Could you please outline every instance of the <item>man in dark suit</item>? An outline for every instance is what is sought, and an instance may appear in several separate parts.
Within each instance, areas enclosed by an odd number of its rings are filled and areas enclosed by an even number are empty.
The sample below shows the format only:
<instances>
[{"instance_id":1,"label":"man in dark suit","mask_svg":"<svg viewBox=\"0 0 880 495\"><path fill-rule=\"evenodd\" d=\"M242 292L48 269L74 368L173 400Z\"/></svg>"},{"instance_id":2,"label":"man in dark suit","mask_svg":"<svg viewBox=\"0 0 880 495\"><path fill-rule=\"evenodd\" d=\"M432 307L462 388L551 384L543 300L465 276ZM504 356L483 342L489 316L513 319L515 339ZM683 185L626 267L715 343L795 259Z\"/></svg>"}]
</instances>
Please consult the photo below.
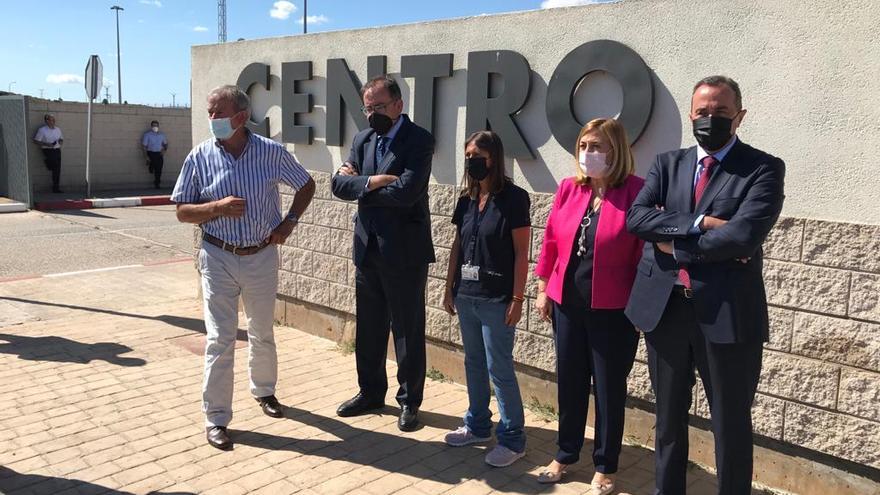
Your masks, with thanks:
<instances>
[{"instance_id":1,"label":"man in dark suit","mask_svg":"<svg viewBox=\"0 0 880 495\"><path fill-rule=\"evenodd\" d=\"M749 494L752 474L752 434L751 409L760 374L763 344L768 338L768 312L762 276L762 244L779 216L783 202L784 161L743 143L735 136L745 114L739 84L723 75L705 78L694 86L690 116L698 146L658 155L627 217L627 229L647 242L625 314L645 334L651 380L656 399L656 434L655 443L656 495L680 495L685 493L688 452L688 417L697 368L710 406L720 495Z\"/></svg>"},{"instance_id":2,"label":"man in dark suit","mask_svg":"<svg viewBox=\"0 0 880 495\"><path fill-rule=\"evenodd\" d=\"M397 378L400 385L396 397L401 409L398 426L401 431L413 431L418 425L417 413L422 401L425 377L425 298L428 264L435 261L428 201L428 186L435 140L428 131L416 125L404 114L400 88L394 79L384 76L371 79L362 89L363 110L371 126L354 136L349 158L332 178L332 193L342 200L358 200L358 212L355 219L353 260L356 267L356 361L360 391L356 396L342 404L337 411L338 416L354 416L383 407L388 386L385 368L389 328L393 333L398 369Z\"/></svg>"}]
</instances>

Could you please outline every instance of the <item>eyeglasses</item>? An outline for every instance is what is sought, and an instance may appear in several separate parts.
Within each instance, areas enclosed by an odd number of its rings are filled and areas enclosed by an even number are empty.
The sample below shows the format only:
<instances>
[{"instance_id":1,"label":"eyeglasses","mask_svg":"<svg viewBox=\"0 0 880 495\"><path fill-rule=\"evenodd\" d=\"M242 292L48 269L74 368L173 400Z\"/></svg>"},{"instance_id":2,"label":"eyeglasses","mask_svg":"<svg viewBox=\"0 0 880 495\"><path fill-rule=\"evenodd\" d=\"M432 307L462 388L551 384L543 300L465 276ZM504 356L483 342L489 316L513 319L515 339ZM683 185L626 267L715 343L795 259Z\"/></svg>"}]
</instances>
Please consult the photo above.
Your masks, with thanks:
<instances>
[{"instance_id":1,"label":"eyeglasses","mask_svg":"<svg viewBox=\"0 0 880 495\"><path fill-rule=\"evenodd\" d=\"M365 106L361 107L361 110L364 115L368 115L372 113L377 112L383 113L386 108L395 101L390 101L390 102L369 106Z\"/></svg>"}]
</instances>

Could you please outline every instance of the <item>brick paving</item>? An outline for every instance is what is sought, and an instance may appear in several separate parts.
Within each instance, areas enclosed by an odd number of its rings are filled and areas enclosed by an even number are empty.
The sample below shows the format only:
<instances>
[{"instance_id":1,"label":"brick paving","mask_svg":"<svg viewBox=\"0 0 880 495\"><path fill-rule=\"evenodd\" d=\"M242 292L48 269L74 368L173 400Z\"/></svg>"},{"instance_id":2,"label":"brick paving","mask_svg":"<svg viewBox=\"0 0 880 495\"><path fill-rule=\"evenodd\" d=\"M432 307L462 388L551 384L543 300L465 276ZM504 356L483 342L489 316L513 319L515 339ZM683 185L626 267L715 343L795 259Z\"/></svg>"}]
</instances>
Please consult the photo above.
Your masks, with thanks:
<instances>
[{"instance_id":1,"label":"brick paving","mask_svg":"<svg viewBox=\"0 0 880 495\"><path fill-rule=\"evenodd\" d=\"M279 357L278 399L288 407L285 419L266 418L247 391L245 342L240 342L236 365L234 417L229 430L236 444L232 452L222 452L206 445L200 403L203 331L200 305L195 298L196 277L189 262L132 269L0 283L0 290L0 350L0 492L8 494L96 494L100 493L223 494L384 494L585 493L593 471L588 460L572 468L562 484L544 487L535 482L536 473L553 457L555 425L527 411L528 455L508 468L490 468L483 461L487 446L449 448L442 443L443 434L459 425L468 400L462 385L429 380L420 417L425 426L414 433L400 433L396 427L397 408L389 404L380 414L340 419L333 413L340 402L356 393L354 358L341 352L334 343L285 326L276 328ZM625 447L618 482L621 493L649 494L653 483L652 453L644 448ZM691 470L691 494L715 493L714 476L699 469ZM388 362L389 377L394 377L394 363Z\"/></svg>"}]
</instances>

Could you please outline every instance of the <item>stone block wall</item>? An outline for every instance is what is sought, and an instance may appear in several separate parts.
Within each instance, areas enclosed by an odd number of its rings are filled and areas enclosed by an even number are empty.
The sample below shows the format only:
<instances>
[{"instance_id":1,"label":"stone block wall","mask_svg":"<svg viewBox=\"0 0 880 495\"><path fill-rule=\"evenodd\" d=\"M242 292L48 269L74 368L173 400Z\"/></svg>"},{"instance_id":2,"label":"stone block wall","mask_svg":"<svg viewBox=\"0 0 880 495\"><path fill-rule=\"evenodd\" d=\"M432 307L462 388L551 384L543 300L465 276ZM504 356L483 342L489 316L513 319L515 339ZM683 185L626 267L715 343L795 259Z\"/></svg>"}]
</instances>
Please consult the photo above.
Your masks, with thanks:
<instances>
[{"instance_id":1,"label":"stone block wall","mask_svg":"<svg viewBox=\"0 0 880 495\"><path fill-rule=\"evenodd\" d=\"M173 187L184 161L192 146L192 122L190 108L167 108L138 105L92 104L92 134L90 164L90 179L93 190L132 188L152 188L153 176L148 171L141 145L142 134L150 128L150 120L158 120L169 142L169 149L165 156L162 179L163 187ZM30 140L42 124L44 114L51 113L56 116L56 125L63 131L61 189L85 189L85 168L87 125L87 103L60 102L28 97L28 125L26 131L29 145L28 164L33 191L40 192L51 190L51 174L44 165L41 150Z\"/></svg>"},{"instance_id":2,"label":"stone block wall","mask_svg":"<svg viewBox=\"0 0 880 495\"><path fill-rule=\"evenodd\" d=\"M880 225L853 224L787 217L780 219L764 246L766 259L764 274L770 308L771 337L765 348L763 370L754 410L755 433L765 437L880 470ZM351 261L353 203L338 201L330 193L330 173L312 172L317 185L316 199L281 252L280 296L332 309L346 315L355 314L354 267ZM448 346L461 346L457 320L441 309L445 273L454 232L450 222L458 192L455 186L433 184L429 187L432 224L438 262L430 266L427 295L427 334L430 340ZM554 352L551 327L539 319L532 308L537 286L530 273L523 319L520 323L514 353L518 363L528 369L554 372ZM533 235L530 256L533 271L553 195L532 193ZM630 396L652 401L643 339L630 380ZM692 413L708 419L708 406L698 383ZM290 207L291 190L283 190L284 208Z\"/></svg>"}]
</instances>

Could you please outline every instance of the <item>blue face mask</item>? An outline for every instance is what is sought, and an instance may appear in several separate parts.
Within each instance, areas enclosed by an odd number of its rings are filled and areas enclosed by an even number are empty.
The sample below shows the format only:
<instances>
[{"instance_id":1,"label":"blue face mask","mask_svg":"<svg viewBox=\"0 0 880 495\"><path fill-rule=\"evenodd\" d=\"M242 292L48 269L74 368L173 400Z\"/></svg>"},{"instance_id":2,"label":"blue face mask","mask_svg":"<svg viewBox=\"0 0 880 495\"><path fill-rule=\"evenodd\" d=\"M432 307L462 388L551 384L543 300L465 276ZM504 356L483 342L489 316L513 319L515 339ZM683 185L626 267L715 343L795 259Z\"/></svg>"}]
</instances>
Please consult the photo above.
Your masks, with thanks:
<instances>
[{"instance_id":1,"label":"blue face mask","mask_svg":"<svg viewBox=\"0 0 880 495\"><path fill-rule=\"evenodd\" d=\"M233 128L231 122L231 118L227 117L225 118L209 119L210 130L215 139L222 140L227 140L233 135L236 129Z\"/></svg>"}]
</instances>

